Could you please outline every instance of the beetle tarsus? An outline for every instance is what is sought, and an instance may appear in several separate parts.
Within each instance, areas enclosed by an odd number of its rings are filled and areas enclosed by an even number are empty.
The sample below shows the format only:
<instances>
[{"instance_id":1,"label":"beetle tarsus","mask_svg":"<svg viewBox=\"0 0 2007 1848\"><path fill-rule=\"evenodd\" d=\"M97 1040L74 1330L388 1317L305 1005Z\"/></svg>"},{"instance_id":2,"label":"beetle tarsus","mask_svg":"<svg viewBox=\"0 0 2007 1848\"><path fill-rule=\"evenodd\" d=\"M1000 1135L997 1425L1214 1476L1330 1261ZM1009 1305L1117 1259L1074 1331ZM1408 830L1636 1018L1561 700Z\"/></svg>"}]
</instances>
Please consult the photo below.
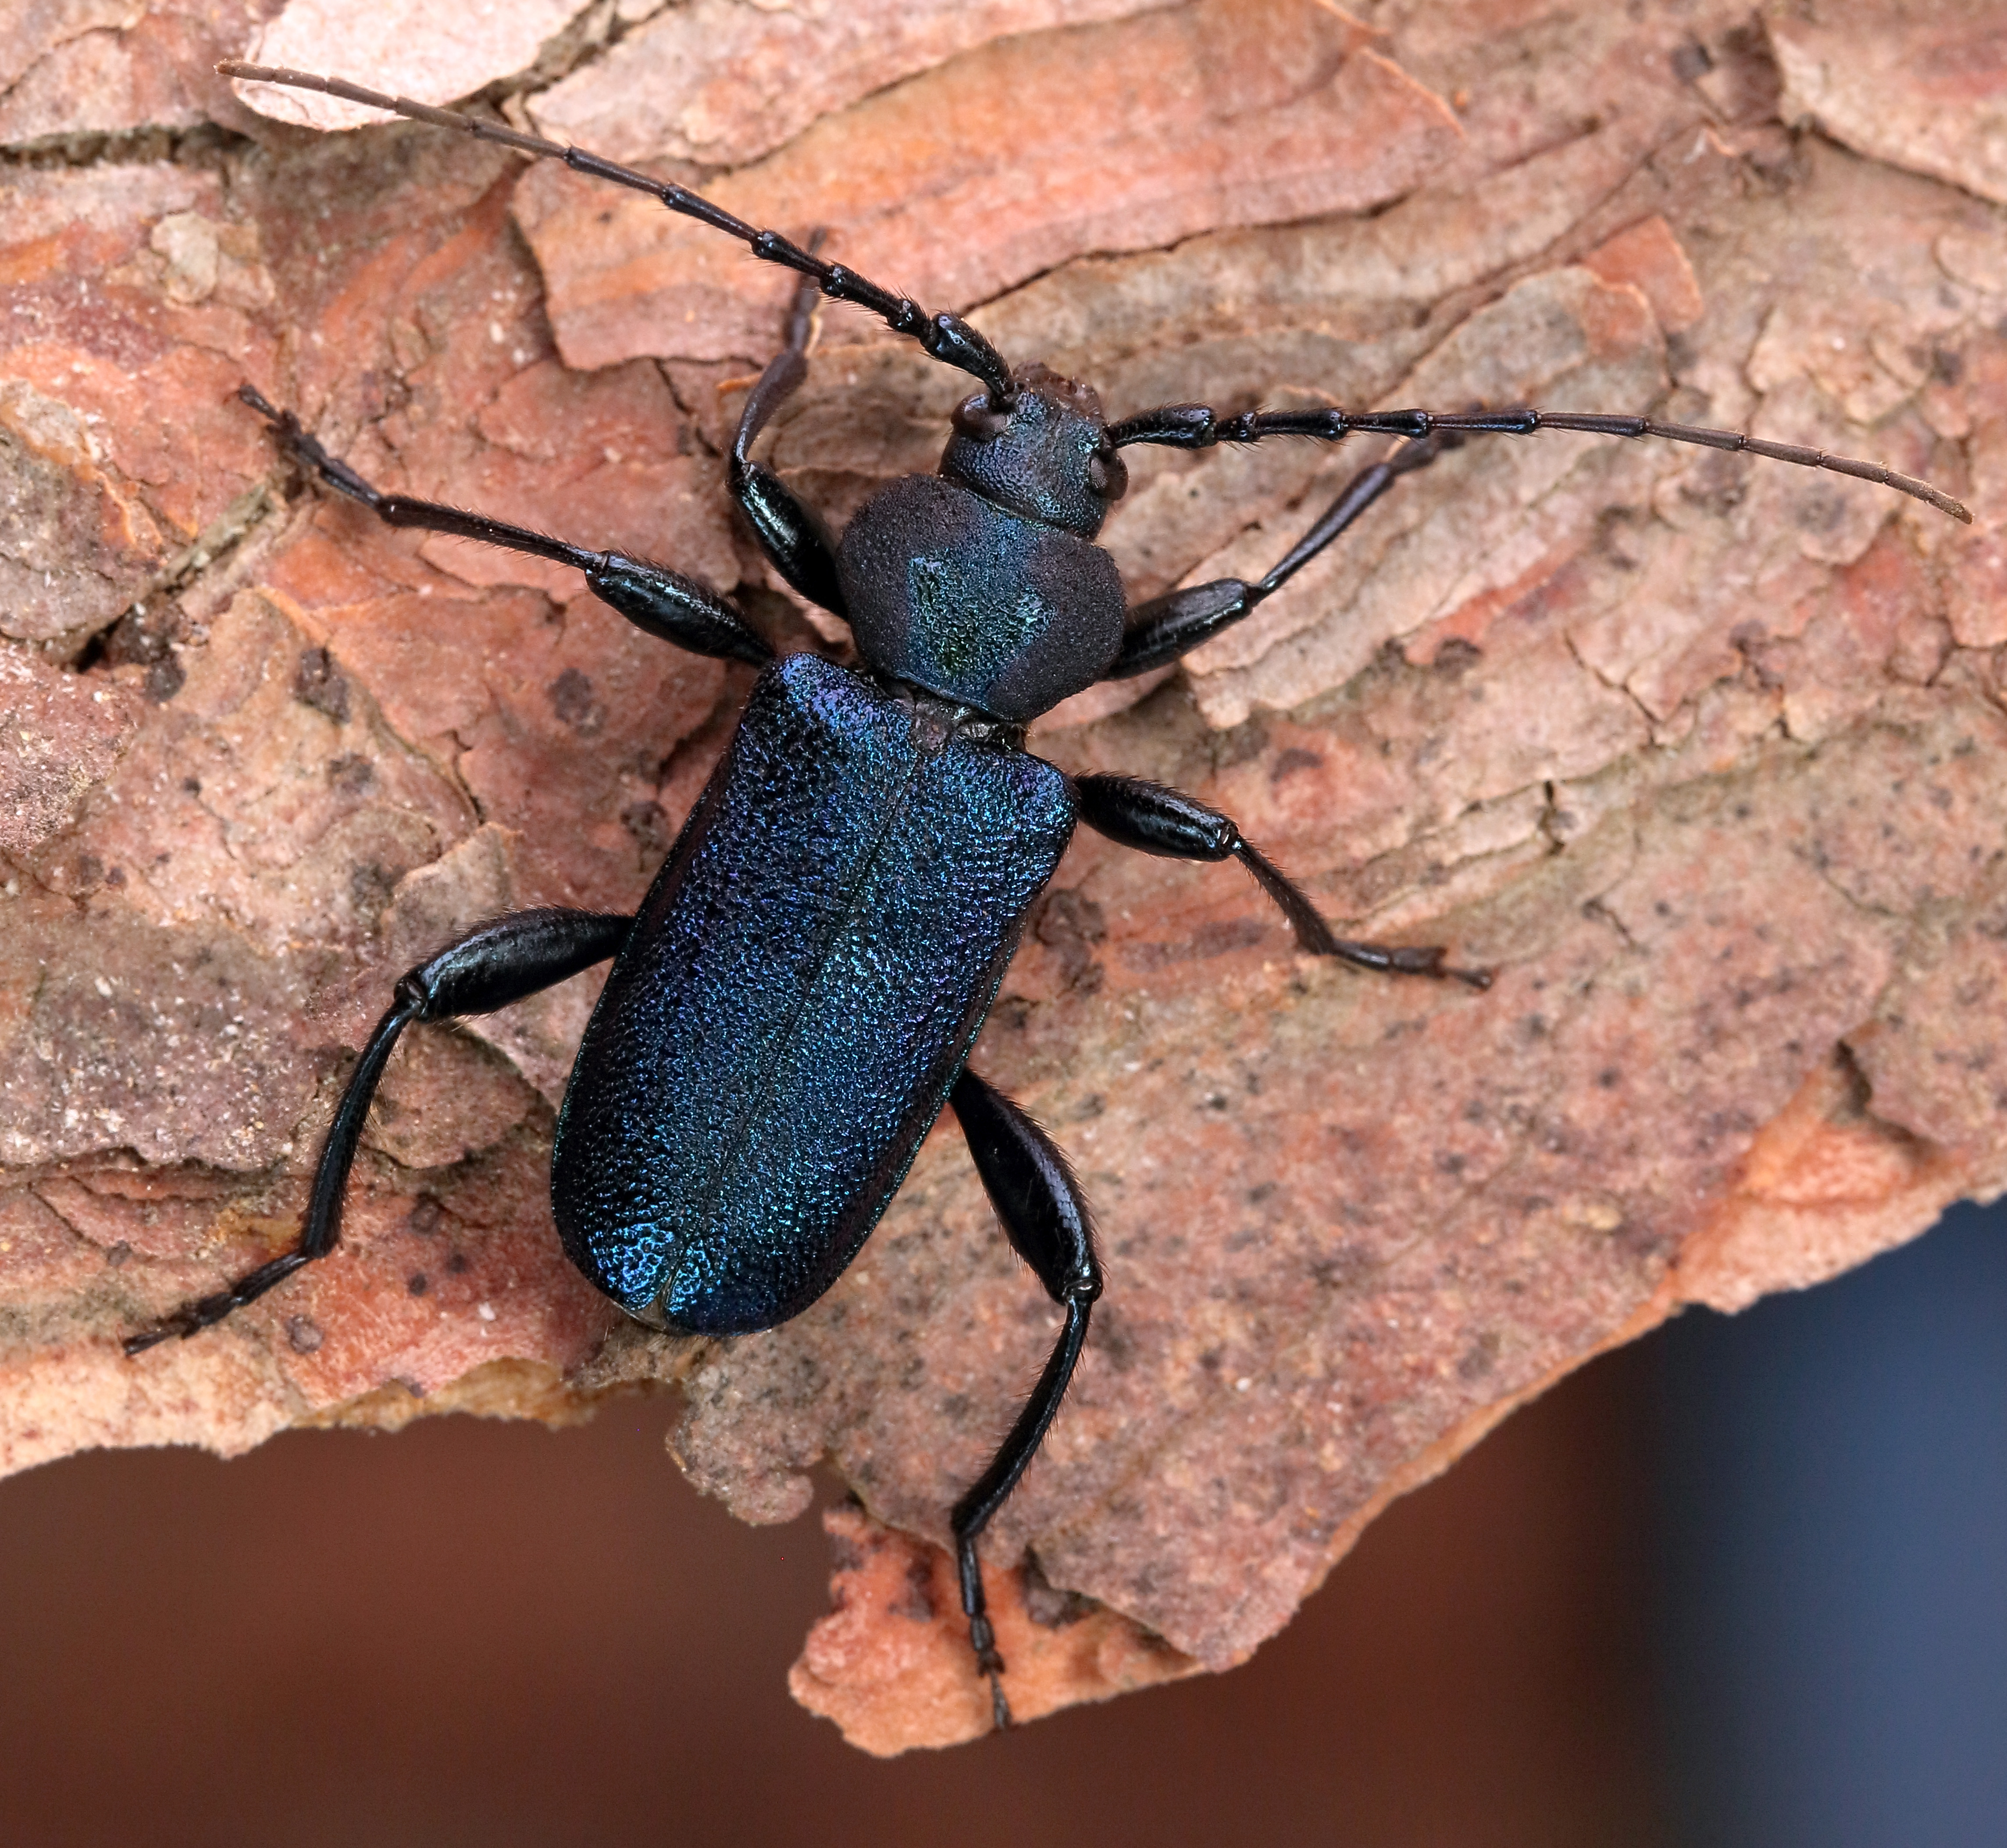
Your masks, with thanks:
<instances>
[{"instance_id":1,"label":"beetle tarsus","mask_svg":"<svg viewBox=\"0 0 2007 1848\"><path fill-rule=\"evenodd\" d=\"M306 1254L296 1250L283 1254L249 1273L227 1289L187 1303L160 1320L153 1327L125 1338L121 1345L129 1359L170 1339L187 1339L223 1321L236 1310L255 1300L298 1270L308 1259Z\"/></svg>"},{"instance_id":2,"label":"beetle tarsus","mask_svg":"<svg viewBox=\"0 0 2007 1848\"><path fill-rule=\"evenodd\" d=\"M993 1625L985 1611L979 1610L969 1616L968 1626L971 1644L979 1672L993 1677L1001 1676L1007 1666L996 1645Z\"/></svg>"},{"instance_id":3,"label":"beetle tarsus","mask_svg":"<svg viewBox=\"0 0 2007 1848\"><path fill-rule=\"evenodd\" d=\"M623 915L545 908L519 913L481 926L404 974L396 985L396 1003L379 1020L349 1078L319 1153L298 1245L238 1278L227 1289L184 1305L122 1343L127 1357L135 1356L170 1338L187 1338L220 1323L336 1247L346 1183L383 1071L402 1032L412 1021L489 1012L535 993L616 954L633 922Z\"/></svg>"},{"instance_id":4,"label":"beetle tarsus","mask_svg":"<svg viewBox=\"0 0 2007 1848\"><path fill-rule=\"evenodd\" d=\"M1122 845L1159 856L1208 862L1239 858L1290 923L1299 949L1307 954L1336 958L1359 968L1384 973L1456 980L1481 991L1493 980L1490 970L1448 965L1443 946L1380 946L1338 938L1307 894L1243 837L1231 817L1191 796L1144 779L1098 773L1077 778L1072 785L1083 821Z\"/></svg>"},{"instance_id":5,"label":"beetle tarsus","mask_svg":"<svg viewBox=\"0 0 2007 1848\"><path fill-rule=\"evenodd\" d=\"M989 1680L994 1730L1007 1730L1011 1723L1011 1709L1001 1683L1007 1664L996 1646L993 1625L986 1612L979 1567L972 1538L958 1543L958 1561L970 1644L977 1672Z\"/></svg>"}]
</instances>

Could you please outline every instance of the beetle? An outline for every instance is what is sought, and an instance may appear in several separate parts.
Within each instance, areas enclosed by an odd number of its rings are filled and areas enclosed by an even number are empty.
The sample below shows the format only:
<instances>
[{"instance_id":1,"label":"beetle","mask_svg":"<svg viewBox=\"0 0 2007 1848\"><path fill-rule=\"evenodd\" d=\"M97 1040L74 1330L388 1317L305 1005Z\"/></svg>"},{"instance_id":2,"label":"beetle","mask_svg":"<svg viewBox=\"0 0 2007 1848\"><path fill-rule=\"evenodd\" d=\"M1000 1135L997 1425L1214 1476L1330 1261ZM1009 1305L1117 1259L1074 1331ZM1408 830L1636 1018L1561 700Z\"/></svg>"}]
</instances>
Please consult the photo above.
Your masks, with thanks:
<instances>
[{"instance_id":1,"label":"beetle","mask_svg":"<svg viewBox=\"0 0 2007 1848\"><path fill-rule=\"evenodd\" d=\"M611 959L559 1112L551 1170L553 1214L567 1255L627 1314L655 1328L718 1337L771 1329L814 1303L855 1257L943 1109L953 1110L1005 1235L1065 1314L1038 1384L989 1464L950 1515L972 1650L1000 1726L1009 1721L1002 1659L986 1610L977 1542L1036 1452L1067 1391L1103 1282L1088 1202L1057 1144L967 1063L1026 920L1079 823L1142 852L1206 862L1237 859L1287 919L1300 950L1379 972L1488 986L1487 972L1452 965L1442 947L1382 947L1338 937L1307 896L1218 810L1177 791L1120 774L1067 775L1024 749L1028 724L1087 686L1165 666L1249 614L1409 475L1472 436L1557 430L1668 439L1829 469L1890 487L1968 521L1965 508L1924 481L1826 453L1636 416L1530 410L1220 412L1203 404L1166 404L1110 421L1092 386L1004 357L968 323L919 305L675 185L505 125L322 76L231 61L221 75L311 89L474 136L651 196L799 275L780 349L750 393L728 457L729 487L769 560L799 595L849 623L859 665L777 652L721 594L661 566L376 488L249 384L238 394L302 467L391 524L457 534L578 568L598 598L639 628L688 651L760 669L732 739L637 913L533 909L483 924L405 972L351 1072L318 1156L302 1232L295 1248L125 1340L129 1356L212 1327L335 1247L353 1158L388 1058L409 1025L492 1012ZM1140 443L1194 450L1293 436L1334 442L1357 432L1406 439L1354 478L1265 577L1187 586L1130 608L1114 561L1094 541L1127 482L1121 450ZM981 387L957 407L938 473L892 481L835 534L751 451L781 404L802 384L818 298L857 304Z\"/></svg>"}]
</instances>

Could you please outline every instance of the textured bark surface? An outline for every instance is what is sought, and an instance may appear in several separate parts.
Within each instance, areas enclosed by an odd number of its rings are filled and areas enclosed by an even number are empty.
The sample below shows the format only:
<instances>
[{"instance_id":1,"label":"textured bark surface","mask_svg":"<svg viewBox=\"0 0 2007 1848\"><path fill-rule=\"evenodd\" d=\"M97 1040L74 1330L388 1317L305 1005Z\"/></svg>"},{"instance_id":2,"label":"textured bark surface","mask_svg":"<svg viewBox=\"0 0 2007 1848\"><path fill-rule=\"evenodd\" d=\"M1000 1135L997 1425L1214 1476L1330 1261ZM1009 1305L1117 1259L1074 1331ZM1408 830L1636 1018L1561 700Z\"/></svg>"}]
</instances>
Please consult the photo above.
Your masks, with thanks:
<instances>
[{"instance_id":1,"label":"textured bark surface","mask_svg":"<svg viewBox=\"0 0 2007 1848\"><path fill-rule=\"evenodd\" d=\"M1997 143L2007 88L1988 7L1550 12L1516 5L1142 4L499 5L416 58L423 7L372 6L380 70L344 48L342 5L49 3L0 28L0 1458L18 1468L86 1445L185 1441L235 1452L287 1426L464 1409L560 1419L637 1380L682 1381L683 1467L750 1520L795 1516L829 1462L863 1504L836 1513L838 1610L811 1635L794 1687L871 1751L967 1738L988 1723L939 1543L1051 1338L1054 1314L1000 1239L952 1127L937 1131L859 1264L787 1329L724 1345L661 1342L623 1326L564 1263L548 1222L544 1160L591 979L467 1031L411 1035L358 1160L341 1251L204 1339L123 1360L118 1336L287 1245L333 1100L397 973L457 928L527 902L633 906L727 734L748 679L640 637L555 566L377 524L300 486L233 391L249 378L378 482L663 560L736 592L785 644L841 646L785 595L727 514L720 455L787 283L647 204L421 128L327 136L261 118L206 70L246 48L448 100L489 88L520 120L682 179L978 323L1007 351L1093 380L1116 414L1159 400L1643 409L1878 459L1967 498L1971 529L1861 483L1716 453L1574 436L1473 443L1414 478L1288 590L1169 675L1082 697L1034 738L1056 763L1172 781L1227 809L1356 934L1444 943L1499 972L1488 995L1371 979L1303 958L1238 869L1173 866L1079 838L1007 978L978 1061L1059 1134L1097 1203L1110 1282L1069 1405L987 1546L1021 1716L1241 1659L1282 1625L1375 1513L1563 1372L1694 1300L1730 1307L1831 1275L2007 1183L2007 222ZM1187 458L1144 453L1106 538L1136 594L1268 566L1372 450L1297 444ZM772 440L781 471L838 521L883 480L932 467L962 379L838 309Z\"/></svg>"}]
</instances>

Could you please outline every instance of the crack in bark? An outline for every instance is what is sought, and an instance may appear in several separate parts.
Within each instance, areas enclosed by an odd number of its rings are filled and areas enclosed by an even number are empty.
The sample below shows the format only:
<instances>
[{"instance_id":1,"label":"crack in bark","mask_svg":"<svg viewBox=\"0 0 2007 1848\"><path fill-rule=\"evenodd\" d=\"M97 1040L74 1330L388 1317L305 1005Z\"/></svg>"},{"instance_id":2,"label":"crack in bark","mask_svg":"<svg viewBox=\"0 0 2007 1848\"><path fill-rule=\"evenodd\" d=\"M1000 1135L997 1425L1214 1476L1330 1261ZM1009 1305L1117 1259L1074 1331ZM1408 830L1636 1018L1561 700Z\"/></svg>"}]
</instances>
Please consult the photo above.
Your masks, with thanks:
<instances>
[{"instance_id":1,"label":"crack in bark","mask_svg":"<svg viewBox=\"0 0 2007 1848\"><path fill-rule=\"evenodd\" d=\"M257 146L249 136L205 121L185 127L150 125L119 130L86 131L0 145L0 174L12 170L90 169L97 168L167 164L222 171L231 157Z\"/></svg>"}]
</instances>

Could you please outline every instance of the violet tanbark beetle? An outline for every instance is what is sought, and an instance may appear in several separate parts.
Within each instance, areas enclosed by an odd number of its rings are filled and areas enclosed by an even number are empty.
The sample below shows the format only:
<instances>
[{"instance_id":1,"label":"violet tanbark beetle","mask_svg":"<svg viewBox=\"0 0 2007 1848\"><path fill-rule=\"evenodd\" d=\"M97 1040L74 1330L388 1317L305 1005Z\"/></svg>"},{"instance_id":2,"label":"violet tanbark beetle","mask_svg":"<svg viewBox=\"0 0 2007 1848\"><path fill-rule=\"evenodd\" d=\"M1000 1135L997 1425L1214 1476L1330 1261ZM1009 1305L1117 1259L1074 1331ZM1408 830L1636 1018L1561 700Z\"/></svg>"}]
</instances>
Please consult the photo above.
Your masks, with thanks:
<instances>
[{"instance_id":1,"label":"violet tanbark beetle","mask_svg":"<svg viewBox=\"0 0 2007 1848\"><path fill-rule=\"evenodd\" d=\"M1966 510L1923 481L1820 452L1636 417L1530 411L1219 413L1201 404L1164 405L1109 423L1093 390L1032 364L1011 367L982 335L673 185L508 127L314 76L230 62L223 75L307 87L464 132L649 194L800 275L781 349L750 392L730 456L730 486L769 559L798 593L850 624L859 666L775 651L718 593L660 566L376 488L249 385L240 394L303 466L391 524L456 534L577 567L600 598L639 627L689 651L761 668L734 736L637 915L536 909L490 922L405 973L351 1077L319 1155L303 1233L295 1249L126 1341L129 1354L209 1328L335 1247L348 1172L386 1060L407 1025L498 1010L611 958L614 965L580 1047L558 1122L551 1182L556 1220L570 1257L626 1313L655 1328L716 1336L770 1329L813 1303L855 1257L944 1107L952 1108L1006 1235L1066 1314L1043 1374L989 1467L951 1511L964 1609L1000 1725L1009 1717L976 1542L1035 1455L1067 1390L1102 1283L1088 1205L1063 1154L1037 1124L966 1064L1023 926L1079 821L1140 852L1197 861L1240 860L1285 914L1301 950L1372 970L1488 983L1435 947L1382 947L1338 938L1306 895L1215 809L1168 788L1115 774L1069 776L1023 749L1026 725L1088 686L1167 665L1246 615L1345 531L1399 479L1471 435L1558 430L1666 439L1826 468L1891 487L1965 520ZM1285 436L1336 440L1359 432L1407 439L1360 474L1265 577L1189 586L1130 608L1114 563L1094 541L1127 481L1121 449L1143 443L1193 450ZM756 438L802 379L816 297L859 305L981 386L959 406L937 474L896 480L865 504L838 537L750 452Z\"/></svg>"}]
</instances>

